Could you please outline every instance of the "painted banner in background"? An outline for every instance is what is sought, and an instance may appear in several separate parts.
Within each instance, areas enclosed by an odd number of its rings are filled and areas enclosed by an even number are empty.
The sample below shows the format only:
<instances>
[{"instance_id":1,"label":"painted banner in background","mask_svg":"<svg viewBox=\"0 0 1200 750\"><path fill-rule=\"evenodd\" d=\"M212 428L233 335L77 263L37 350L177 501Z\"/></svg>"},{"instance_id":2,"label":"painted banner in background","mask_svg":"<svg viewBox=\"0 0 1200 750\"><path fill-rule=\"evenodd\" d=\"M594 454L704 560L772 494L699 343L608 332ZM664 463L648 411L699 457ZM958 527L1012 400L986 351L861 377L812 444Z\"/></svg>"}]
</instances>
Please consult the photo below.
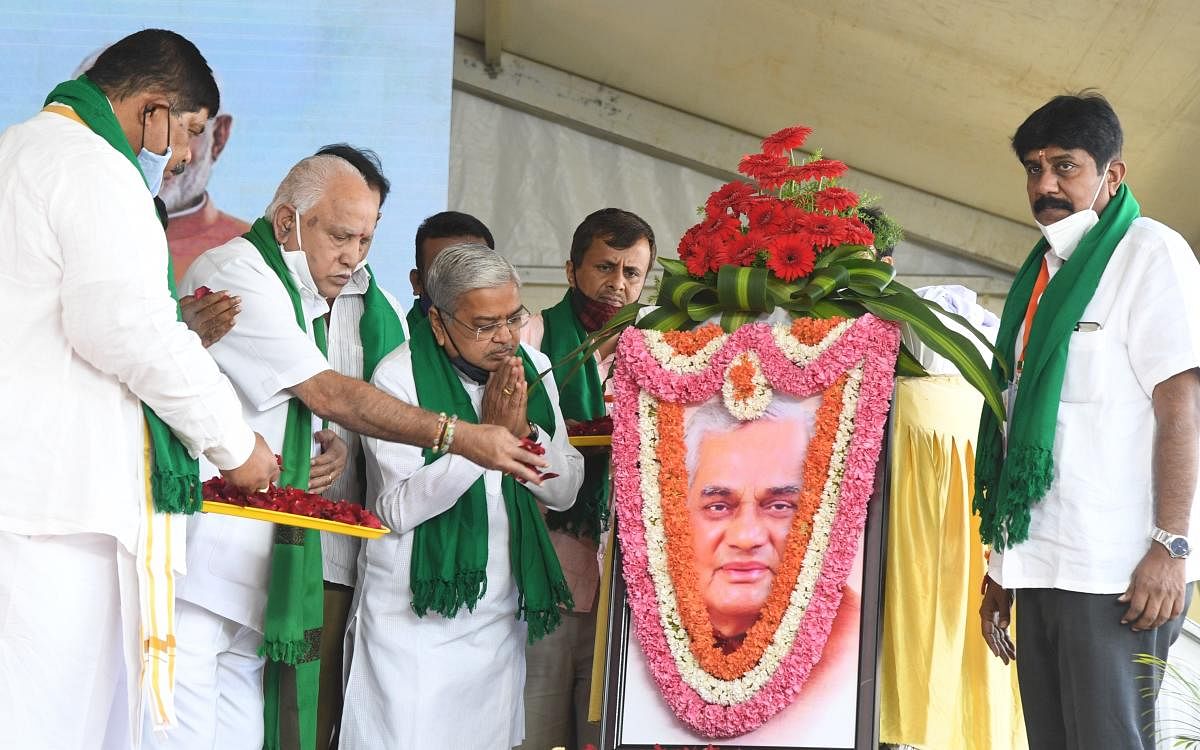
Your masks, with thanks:
<instances>
[{"instance_id":1,"label":"painted banner in background","mask_svg":"<svg viewBox=\"0 0 1200 750\"><path fill-rule=\"evenodd\" d=\"M248 223L261 215L289 167L325 144L342 141L377 151L394 188L377 231L369 262L385 286L403 299L409 292L407 273L413 264L413 235L421 219L446 207L447 193L454 10L454 0L400 0L389 3L292 1L198 3L156 0L59 1L34 3L0 0L0 129L33 116L54 84L71 77L81 63L119 38L142 28L168 28L194 41L209 62L220 82L223 114L228 115L224 146L219 149L206 186L212 207ZM198 162L192 176L199 177L203 168Z\"/></svg>"}]
</instances>

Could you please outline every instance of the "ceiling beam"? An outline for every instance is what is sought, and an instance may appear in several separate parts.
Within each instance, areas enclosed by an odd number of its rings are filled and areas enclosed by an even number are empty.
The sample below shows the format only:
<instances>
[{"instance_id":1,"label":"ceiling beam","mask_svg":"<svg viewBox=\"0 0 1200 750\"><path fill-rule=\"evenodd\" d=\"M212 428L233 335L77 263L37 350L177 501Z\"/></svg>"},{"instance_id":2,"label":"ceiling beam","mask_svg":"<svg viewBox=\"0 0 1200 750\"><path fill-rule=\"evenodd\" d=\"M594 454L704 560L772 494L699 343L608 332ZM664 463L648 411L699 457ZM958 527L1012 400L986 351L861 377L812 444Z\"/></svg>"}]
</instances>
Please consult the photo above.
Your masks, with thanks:
<instances>
[{"instance_id":1,"label":"ceiling beam","mask_svg":"<svg viewBox=\"0 0 1200 750\"><path fill-rule=\"evenodd\" d=\"M502 70L502 57L506 8L506 0L484 0L484 42L483 57L486 70L490 77L496 77Z\"/></svg>"},{"instance_id":2,"label":"ceiling beam","mask_svg":"<svg viewBox=\"0 0 1200 750\"><path fill-rule=\"evenodd\" d=\"M759 151L759 137L506 52L504 70L489 68L487 46L456 35L453 80L458 89L671 162L686 166L721 179L734 179L737 175L731 169L744 154ZM883 207L903 225L907 234L917 241L1007 270L1017 269L1039 236L1032 226L1017 222L852 167L842 181L849 188L880 196ZM501 0L487 0L488 14ZM492 24L490 14L484 38L490 38Z\"/></svg>"}]
</instances>

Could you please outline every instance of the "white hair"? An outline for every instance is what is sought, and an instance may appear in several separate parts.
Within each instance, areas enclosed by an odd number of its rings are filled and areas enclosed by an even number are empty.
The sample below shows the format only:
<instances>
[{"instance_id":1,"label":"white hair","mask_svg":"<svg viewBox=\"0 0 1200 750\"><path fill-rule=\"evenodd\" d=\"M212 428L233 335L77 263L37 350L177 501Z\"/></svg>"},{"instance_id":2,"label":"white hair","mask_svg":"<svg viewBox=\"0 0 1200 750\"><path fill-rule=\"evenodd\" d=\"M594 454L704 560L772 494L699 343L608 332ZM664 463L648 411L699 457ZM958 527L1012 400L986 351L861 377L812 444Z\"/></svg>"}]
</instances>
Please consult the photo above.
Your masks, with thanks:
<instances>
[{"instance_id":1,"label":"white hair","mask_svg":"<svg viewBox=\"0 0 1200 750\"><path fill-rule=\"evenodd\" d=\"M318 155L305 158L292 167L279 186L264 214L268 221L272 221L280 206L293 205L298 212L304 213L312 209L321 198L329 183L336 177L344 176L356 179L366 187L366 181L362 174L349 162L339 157L330 155Z\"/></svg>"},{"instance_id":2,"label":"white hair","mask_svg":"<svg viewBox=\"0 0 1200 750\"><path fill-rule=\"evenodd\" d=\"M514 282L519 288L522 282L515 268L496 251L481 243L462 243L448 247L439 253L426 272L424 288L434 306L450 315L456 311L460 297L465 293L478 289L498 288Z\"/></svg>"},{"instance_id":3,"label":"white hair","mask_svg":"<svg viewBox=\"0 0 1200 750\"><path fill-rule=\"evenodd\" d=\"M741 421L727 410L720 396L715 397L692 409L685 422L684 439L686 450L686 468L690 483L698 468L700 449L704 439L712 433L728 433L762 420L800 421L811 438L821 395L802 399L776 394L761 417L751 422Z\"/></svg>"}]
</instances>

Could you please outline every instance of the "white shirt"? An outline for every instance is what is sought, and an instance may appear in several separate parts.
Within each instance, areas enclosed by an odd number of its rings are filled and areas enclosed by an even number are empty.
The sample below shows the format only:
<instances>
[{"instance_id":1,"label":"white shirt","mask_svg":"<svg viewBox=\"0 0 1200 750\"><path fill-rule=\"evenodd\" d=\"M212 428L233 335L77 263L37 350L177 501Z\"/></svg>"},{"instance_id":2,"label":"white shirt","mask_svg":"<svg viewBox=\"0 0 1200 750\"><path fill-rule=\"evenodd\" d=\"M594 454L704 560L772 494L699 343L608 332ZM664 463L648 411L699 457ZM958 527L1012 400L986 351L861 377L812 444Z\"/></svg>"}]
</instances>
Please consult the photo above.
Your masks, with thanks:
<instances>
[{"instance_id":1,"label":"white shirt","mask_svg":"<svg viewBox=\"0 0 1200 750\"><path fill-rule=\"evenodd\" d=\"M99 533L115 536L131 553L135 548L145 494L142 399L170 426L194 456L204 452L219 468L235 468L249 458L255 444L232 388L194 334L177 321L177 307L167 291L167 244L139 170L89 128L60 114L44 112L0 134L0 316L0 411L8 426L0 436L0 529L25 535Z\"/></svg>"},{"instance_id":2,"label":"white shirt","mask_svg":"<svg viewBox=\"0 0 1200 750\"><path fill-rule=\"evenodd\" d=\"M333 302L329 324L328 347L328 364L340 374L361 380L363 372L363 352L359 327L364 308L364 295L368 287L370 276L366 268L357 269ZM357 561L362 540L347 535L321 532L324 580L352 587L357 580ZM343 500L360 505L365 504L364 489L359 463L362 459L360 436L336 423L328 425L347 445L346 469L323 495L330 500ZM381 291L398 315L406 341L408 337L407 320L399 302L380 286Z\"/></svg>"},{"instance_id":3,"label":"white shirt","mask_svg":"<svg viewBox=\"0 0 1200 750\"><path fill-rule=\"evenodd\" d=\"M355 624L354 651L346 692L342 739L343 747L445 748L489 750L521 743L524 727L523 694L526 624L517 618L517 590L509 559L509 529L501 487L502 473L482 468L458 455L446 455L425 466L421 448L364 437L369 488L373 509L393 532L363 545ZM489 523L485 594L472 611L462 610L451 620L431 612L419 619L411 609L410 564L415 527L447 510L481 475L485 485ZM547 470L561 475L529 490L546 506L560 511L572 505L583 478L583 457L569 444L553 378L543 380L555 413L554 438L543 427L538 441L546 447ZM374 385L404 401L417 404L410 349L407 342L381 362L373 378ZM482 401L483 387L462 377L463 385L477 411ZM524 348L539 371L549 369L549 361L540 352Z\"/></svg>"},{"instance_id":4,"label":"white shirt","mask_svg":"<svg viewBox=\"0 0 1200 750\"><path fill-rule=\"evenodd\" d=\"M1134 568L1148 550L1155 516L1151 464L1155 426L1151 397L1155 386L1172 376L1200 366L1200 267L1183 237L1169 228L1144 216L1135 220L1117 247L1080 322L1099 324L1098 330L1080 330L1071 335L1053 450L1054 478L1045 498L1033 505L1029 539L1003 552L993 551L988 570L993 580L1007 588L1055 588L1086 593L1108 594L1124 592ZM1052 275L1074 251L1074 247L1047 252L1048 267ZM1200 554L1187 560L1187 580L1200 580ZM1193 502L1190 531L1200 531L1200 502Z\"/></svg>"},{"instance_id":5,"label":"white shirt","mask_svg":"<svg viewBox=\"0 0 1200 750\"><path fill-rule=\"evenodd\" d=\"M202 284L217 292L223 290L241 298L241 310L232 330L208 349L233 383L242 403L245 419L263 438L275 453L281 456L291 387L331 368L315 343L311 321L324 315L329 309L311 276L304 253L288 250L282 255L300 295L302 309L308 322L307 331L300 330L287 290L250 242L240 237L207 252L193 262L183 280L180 293L190 293ZM188 573L178 585L178 596L227 618L256 629L262 628L274 533L274 524L217 515L194 516L188 528ZM213 475L212 467L201 464L202 479ZM321 429L321 421L314 416L311 432Z\"/></svg>"}]
</instances>

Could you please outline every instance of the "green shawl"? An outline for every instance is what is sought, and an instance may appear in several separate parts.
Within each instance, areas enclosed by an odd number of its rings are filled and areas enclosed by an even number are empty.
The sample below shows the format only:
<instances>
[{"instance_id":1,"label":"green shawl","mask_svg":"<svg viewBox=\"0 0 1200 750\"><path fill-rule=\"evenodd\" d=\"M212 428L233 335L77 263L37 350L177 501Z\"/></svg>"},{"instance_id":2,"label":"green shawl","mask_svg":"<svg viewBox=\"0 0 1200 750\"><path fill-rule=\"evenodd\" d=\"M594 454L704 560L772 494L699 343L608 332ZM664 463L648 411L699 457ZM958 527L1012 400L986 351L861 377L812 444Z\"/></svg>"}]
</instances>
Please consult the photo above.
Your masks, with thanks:
<instances>
[{"instance_id":1,"label":"green shawl","mask_svg":"<svg viewBox=\"0 0 1200 750\"><path fill-rule=\"evenodd\" d=\"M410 332L422 321L428 318L420 306L420 300L418 299L413 302L412 308L407 314L406 318Z\"/></svg>"},{"instance_id":2,"label":"green shawl","mask_svg":"<svg viewBox=\"0 0 1200 750\"><path fill-rule=\"evenodd\" d=\"M559 404L565 418L586 421L606 416L603 386L594 356L577 355L567 358L580 347L587 335L571 304L571 291L569 290L561 302L541 312L545 329L540 348L553 363L559 394ZM545 517L549 528L598 541L608 522L610 486L609 476L610 464L608 454L591 452L585 456L585 471L584 480L574 505L565 512L549 511ZM574 368L580 369L574 376L570 374Z\"/></svg>"},{"instance_id":3,"label":"green shawl","mask_svg":"<svg viewBox=\"0 0 1200 750\"><path fill-rule=\"evenodd\" d=\"M1141 210L1130 189L1123 184L1100 216L1098 224L1085 234L1071 257L1048 283L1039 303L1030 333L1023 366L1007 426L1007 451L1000 423L988 407L983 409L978 436L973 507L981 518L981 538L1001 551L1028 538L1032 504L1040 501L1053 483L1053 448L1060 398L1071 335L1093 295L1114 251ZM1017 338L1048 244L1040 239L1017 274L1004 307L996 344L997 351L1007 354L1014 352ZM998 381L1004 378L998 361L991 368Z\"/></svg>"},{"instance_id":4,"label":"green shawl","mask_svg":"<svg viewBox=\"0 0 1200 750\"><path fill-rule=\"evenodd\" d=\"M430 610L450 619L464 606L471 611L486 592L488 521L484 481L482 476L449 509L415 528L411 562L412 608L421 618ZM573 607L571 596L533 494L508 474L501 481L510 534L510 562L519 593L518 616L529 622L528 639L530 643L553 631L561 621L559 606ZM428 319L423 319L410 331L413 374L420 406L431 411L457 415L462 422L479 422L472 402L442 347L436 343ZM528 418L553 436L555 416L544 388L529 393ZM531 381L538 373L522 350L526 378ZM426 466L442 457L426 448L424 458Z\"/></svg>"},{"instance_id":5,"label":"green shawl","mask_svg":"<svg viewBox=\"0 0 1200 750\"><path fill-rule=\"evenodd\" d=\"M198 463L171 430L148 405L142 403L143 412L148 425L152 446L152 491L156 512L190 514L199 511L202 502ZM59 83L46 98L44 105L60 103L70 106L85 124L130 162L145 183L145 176L105 94L84 74L77 79ZM171 258L168 252L166 286L173 299L177 299ZM152 197L147 192L147 208L156 213ZM177 308L177 319L182 319Z\"/></svg>"},{"instance_id":6,"label":"green shawl","mask_svg":"<svg viewBox=\"0 0 1200 750\"><path fill-rule=\"evenodd\" d=\"M375 281L373 273L369 265L365 267L369 277L368 286L363 296L364 309L359 326L360 340L363 350L363 363L362 380L369 382L378 363L388 354L405 341L404 330L398 315Z\"/></svg>"},{"instance_id":7,"label":"green shawl","mask_svg":"<svg viewBox=\"0 0 1200 750\"><path fill-rule=\"evenodd\" d=\"M319 670L320 638L323 621L323 576L320 534L314 530L277 524L264 622L264 642L259 654L268 657L263 684L264 690L265 748L277 750L287 744L281 737L298 737L301 750L315 750ZM289 400L282 452L281 486L307 490L312 452L312 412L298 397ZM309 323L305 318L298 290L287 268L269 221L260 217L243 237L251 242L287 290L299 327L307 332ZM312 322L315 341L323 354L327 351L325 321L320 317ZM287 702L294 702L299 727L283 727L280 722L293 712L281 710ZM294 681L285 678L287 669L294 670Z\"/></svg>"}]
</instances>

